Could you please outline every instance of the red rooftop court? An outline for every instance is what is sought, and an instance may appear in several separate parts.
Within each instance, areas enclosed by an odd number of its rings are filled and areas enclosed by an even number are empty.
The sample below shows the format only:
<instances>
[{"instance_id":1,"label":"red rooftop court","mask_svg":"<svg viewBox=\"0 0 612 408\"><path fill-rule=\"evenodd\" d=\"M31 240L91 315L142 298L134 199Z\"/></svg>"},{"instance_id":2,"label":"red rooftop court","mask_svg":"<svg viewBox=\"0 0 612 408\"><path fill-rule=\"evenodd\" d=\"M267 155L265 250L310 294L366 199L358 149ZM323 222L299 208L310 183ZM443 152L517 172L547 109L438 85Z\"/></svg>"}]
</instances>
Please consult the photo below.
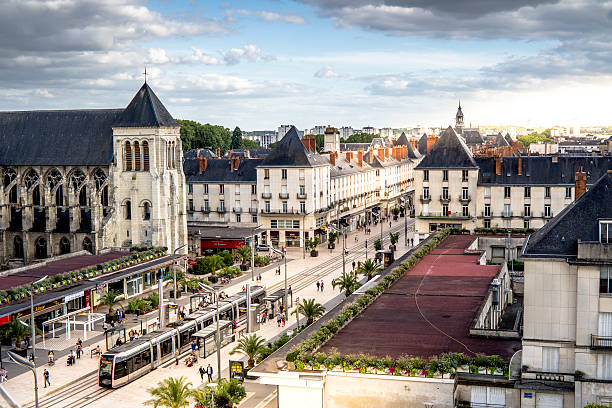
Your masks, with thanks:
<instances>
[{"instance_id":1,"label":"red rooftop court","mask_svg":"<svg viewBox=\"0 0 612 408\"><path fill-rule=\"evenodd\" d=\"M500 265L479 265L480 253L466 250L477 237L466 235L451 235L446 238L434 249L351 322L335 335L323 346L321 351L328 352L335 348L342 354L356 354L363 353L380 357L388 356L396 358L402 355L416 356L426 358L452 352L461 352L471 357L475 354L498 355L507 359L522 346L519 340L493 339L470 337L469 330L488 293L492 281L498 273Z\"/></svg>"}]
</instances>

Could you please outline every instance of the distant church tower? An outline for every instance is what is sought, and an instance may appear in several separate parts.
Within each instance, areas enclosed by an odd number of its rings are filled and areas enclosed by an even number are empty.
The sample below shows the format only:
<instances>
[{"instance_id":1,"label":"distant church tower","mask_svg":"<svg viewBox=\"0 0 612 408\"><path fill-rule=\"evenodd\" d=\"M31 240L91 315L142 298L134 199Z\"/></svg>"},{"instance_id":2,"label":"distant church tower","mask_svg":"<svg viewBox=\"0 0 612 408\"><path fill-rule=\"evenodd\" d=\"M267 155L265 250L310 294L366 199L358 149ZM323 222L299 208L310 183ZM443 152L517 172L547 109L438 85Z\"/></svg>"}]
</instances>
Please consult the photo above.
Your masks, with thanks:
<instances>
[{"instance_id":1,"label":"distant church tower","mask_svg":"<svg viewBox=\"0 0 612 408\"><path fill-rule=\"evenodd\" d=\"M461 134L463 130L464 124L464 116L461 107L460 102L459 100L459 104L458 109L456 114L456 118L455 129L458 134Z\"/></svg>"}]
</instances>

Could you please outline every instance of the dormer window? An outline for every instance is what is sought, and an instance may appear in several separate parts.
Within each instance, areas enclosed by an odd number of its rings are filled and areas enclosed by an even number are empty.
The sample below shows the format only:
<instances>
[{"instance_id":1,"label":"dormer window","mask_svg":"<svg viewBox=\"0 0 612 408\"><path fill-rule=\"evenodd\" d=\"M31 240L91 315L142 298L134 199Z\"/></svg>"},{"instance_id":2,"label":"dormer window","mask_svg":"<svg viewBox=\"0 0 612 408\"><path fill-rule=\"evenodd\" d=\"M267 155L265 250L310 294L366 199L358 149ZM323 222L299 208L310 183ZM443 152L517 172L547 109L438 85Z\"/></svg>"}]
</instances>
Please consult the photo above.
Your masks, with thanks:
<instances>
[{"instance_id":1,"label":"dormer window","mask_svg":"<svg viewBox=\"0 0 612 408\"><path fill-rule=\"evenodd\" d=\"M603 243L612 243L612 220L609 220L605 221L599 221L600 238L600 242Z\"/></svg>"}]
</instances>

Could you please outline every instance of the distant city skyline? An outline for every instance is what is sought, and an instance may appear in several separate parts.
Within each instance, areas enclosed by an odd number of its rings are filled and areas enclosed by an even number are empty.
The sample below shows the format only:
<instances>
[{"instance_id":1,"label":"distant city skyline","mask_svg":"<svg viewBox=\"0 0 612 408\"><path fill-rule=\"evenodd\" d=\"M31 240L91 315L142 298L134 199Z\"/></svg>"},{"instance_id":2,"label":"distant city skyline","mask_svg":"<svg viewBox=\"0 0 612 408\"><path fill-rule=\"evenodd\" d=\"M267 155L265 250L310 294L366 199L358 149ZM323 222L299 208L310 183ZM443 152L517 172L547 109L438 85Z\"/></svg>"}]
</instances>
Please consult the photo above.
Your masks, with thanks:
<instances>
[{"instance_id":1,"label":"distant city skyline","mask_svg":"<svg viewBox=\"0 0 612 408\"><path fill-rule=\"evenodd\" d=\"M446 1L332 0L276 0L219 2L150 0L70 0L60 3L35 0L27 2L13 1L4 4L0 24L0 110L95 108L121 107L143 82L146 65L148 80L174 117L246 129L275 129L282 123L293 123L301 130L326 122L357 128L372 127L452 126L457 103L461 98L467 125L480 126L596 126L611 123L608 96L612 90L610 3L584 0L528 0L484 2L477 0L450 3Z\"/></svg>"}]
</instances>

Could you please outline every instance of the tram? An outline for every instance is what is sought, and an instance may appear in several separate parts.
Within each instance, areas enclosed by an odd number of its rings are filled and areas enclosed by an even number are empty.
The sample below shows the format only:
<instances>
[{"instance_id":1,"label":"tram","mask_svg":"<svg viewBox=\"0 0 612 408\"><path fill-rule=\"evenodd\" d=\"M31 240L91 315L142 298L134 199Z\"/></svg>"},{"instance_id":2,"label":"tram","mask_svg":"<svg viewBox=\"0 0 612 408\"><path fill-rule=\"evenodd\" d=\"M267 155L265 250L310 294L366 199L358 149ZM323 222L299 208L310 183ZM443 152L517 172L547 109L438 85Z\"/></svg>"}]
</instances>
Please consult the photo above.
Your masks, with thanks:
<instances>
[{"instance_id":1,"label":"tram","mask_svg":"<svg viewBox=\"0 0 612 408\"><path fill-rule=\"evenodd\" d=\"M99 386L107 388L117 388L129 383L155 369L166 362L174 358L177 351L181 354L189 349L193 334L216 322L216 308L208 306L202 311L197 311L189 315L182 321L173 323L166 328L148 333L136 339L111 349L100 356L98 373L99 381ZM246 319L246 292L242 291L233 296L219 301L219 312L220 320L228 320L235 321L239 324ZM251 289L251 304L256 303L261 304L266 293L264 287L254 285Z\"/></svg>"}]
</instances>

